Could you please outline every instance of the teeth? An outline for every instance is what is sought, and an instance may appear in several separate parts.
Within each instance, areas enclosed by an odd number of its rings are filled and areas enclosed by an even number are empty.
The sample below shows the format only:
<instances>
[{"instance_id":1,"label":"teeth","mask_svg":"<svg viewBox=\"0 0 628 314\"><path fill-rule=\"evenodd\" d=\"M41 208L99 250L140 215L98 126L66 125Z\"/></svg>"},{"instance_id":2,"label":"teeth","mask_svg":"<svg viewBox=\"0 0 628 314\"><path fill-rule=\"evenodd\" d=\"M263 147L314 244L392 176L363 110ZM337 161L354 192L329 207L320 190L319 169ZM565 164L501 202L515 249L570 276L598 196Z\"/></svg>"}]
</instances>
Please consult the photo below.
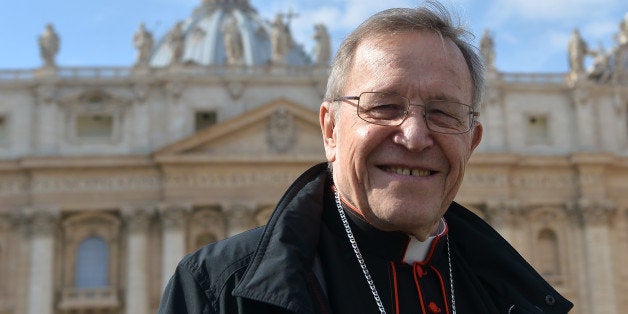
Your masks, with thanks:
<instances>
[{"instance_id":1,"label":"teeth","mask_svg":"<svg viewBox=\"0 0 628 314\"><path fill-rule=\"evenodd\" d=\"M395 167L387 167L385 170L388 172L395 173L401 175L410 175L418 177L428 176L431 172L428 170L414 169Z\"/></svg>"}]
</instances>

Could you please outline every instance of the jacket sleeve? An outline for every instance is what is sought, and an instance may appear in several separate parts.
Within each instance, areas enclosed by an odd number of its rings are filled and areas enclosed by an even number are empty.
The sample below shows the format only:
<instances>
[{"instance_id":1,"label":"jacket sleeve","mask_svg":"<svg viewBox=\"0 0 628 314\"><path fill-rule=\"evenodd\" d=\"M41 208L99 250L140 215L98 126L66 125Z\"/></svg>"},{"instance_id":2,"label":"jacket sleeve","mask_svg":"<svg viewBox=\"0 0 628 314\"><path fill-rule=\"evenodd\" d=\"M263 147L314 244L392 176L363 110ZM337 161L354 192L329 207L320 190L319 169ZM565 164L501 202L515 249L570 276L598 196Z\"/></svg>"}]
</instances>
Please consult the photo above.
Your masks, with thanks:
<instances>
[{"instance_id":1,"label":"jacket sleeve","mask_svg":"<svg viewBox=\"0 0 628 314\"><path fill-rule=\"evenodd\" d=\"M160 304L158 314L201 313L205 314L214 313L209 300L205 294L204 290L199 284L191 272L180 263L174 274L170 279L164 291Z\"/></svg>"}]
</instances>

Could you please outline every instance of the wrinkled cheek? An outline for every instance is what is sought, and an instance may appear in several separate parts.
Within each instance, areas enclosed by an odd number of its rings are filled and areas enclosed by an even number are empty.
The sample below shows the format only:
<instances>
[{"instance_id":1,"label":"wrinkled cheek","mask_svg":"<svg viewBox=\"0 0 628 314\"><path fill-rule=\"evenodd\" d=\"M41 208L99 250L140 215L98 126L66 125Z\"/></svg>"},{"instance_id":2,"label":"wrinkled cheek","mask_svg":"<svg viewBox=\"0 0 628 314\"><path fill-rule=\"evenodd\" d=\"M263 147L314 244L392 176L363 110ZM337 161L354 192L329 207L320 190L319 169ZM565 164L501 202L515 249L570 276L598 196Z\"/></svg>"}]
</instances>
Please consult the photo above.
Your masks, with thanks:
<instances>
[{"instance_id":1,"label":"wrinkled cheek","mask_svg":"<svg viewBox=\"0 0 628 314\"><path fill-rule=\"evenodd\" d=\"M450 169L450 173L449 173L445 189L446 196L445 200L447 207L453 200L462 182L464 175L466 161L463 159L459 161L458 166L454 169L455 168Z\"/></svg>"}]
</instances>

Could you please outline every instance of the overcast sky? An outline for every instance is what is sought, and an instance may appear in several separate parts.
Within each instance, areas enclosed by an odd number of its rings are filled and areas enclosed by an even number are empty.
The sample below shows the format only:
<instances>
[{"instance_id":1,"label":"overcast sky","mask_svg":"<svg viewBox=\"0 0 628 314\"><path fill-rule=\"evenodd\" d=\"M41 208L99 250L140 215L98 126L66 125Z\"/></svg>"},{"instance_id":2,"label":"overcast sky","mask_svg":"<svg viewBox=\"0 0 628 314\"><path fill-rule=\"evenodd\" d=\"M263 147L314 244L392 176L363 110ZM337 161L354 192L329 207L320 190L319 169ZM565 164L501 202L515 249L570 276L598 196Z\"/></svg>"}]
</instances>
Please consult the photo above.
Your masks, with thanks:
<instances>
[{"instance_id":1,"label":"overcast sky","mask_svg":"<svg viewBox=\"0 0 628 314\"><path fill-rule=\"evenodd\" d=\"M188 17L202 0L65 0L61 1L43 0L0 0L4 3L0 7L0 69L21 69L38 67L42 64L38 54L37 39L47 23L52 23L61 37L61 48L56 62L61 66L128 66L133 65L135 54L132 44L132 36L142 21L158 39L177 21ZM621 21L628 12L628 0L443 0L447 7L451 8L476 35L476 44L484 29L489 29L494 36L496 48L496 66L502 72L562 72L568 70L566 52L568 39L573 29L578 28L590 47L596 49L602 44L607 50L616 45L616 36ZM320 22L326 23L332 35L334 48L360 22L373 13L390 7L415 6L422 1L413 0L252 0L251 4L256 8L261 16L270 20L279 12L286 12L290 9L299 15L290 22L294 38L309 52L312 48L313 24Z\"/></svg>"}]
</instances>

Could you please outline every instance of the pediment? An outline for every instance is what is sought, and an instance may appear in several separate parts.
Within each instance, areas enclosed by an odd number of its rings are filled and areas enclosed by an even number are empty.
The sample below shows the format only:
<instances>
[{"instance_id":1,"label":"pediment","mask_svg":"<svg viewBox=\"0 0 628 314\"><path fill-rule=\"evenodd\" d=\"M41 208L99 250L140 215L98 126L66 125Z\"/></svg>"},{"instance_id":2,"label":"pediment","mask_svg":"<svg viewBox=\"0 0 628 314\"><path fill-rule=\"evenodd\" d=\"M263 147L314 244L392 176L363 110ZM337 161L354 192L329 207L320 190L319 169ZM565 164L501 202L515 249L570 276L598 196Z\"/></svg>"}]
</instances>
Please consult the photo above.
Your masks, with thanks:
<instances>
[{"instance_id":1,"label":"pediment","mask_svg":"<svg viewBox=\"0 0 628 314\"><path fill-rule=\"evenodd\" d=\"M162 148L153 154L158 162L206 161L278 161L305 160L324 161L324 154L321 133L318 118L318 112L283 99L279 99L226 121L216 124L189 137Z\"/></svg>"}]
</instances>

